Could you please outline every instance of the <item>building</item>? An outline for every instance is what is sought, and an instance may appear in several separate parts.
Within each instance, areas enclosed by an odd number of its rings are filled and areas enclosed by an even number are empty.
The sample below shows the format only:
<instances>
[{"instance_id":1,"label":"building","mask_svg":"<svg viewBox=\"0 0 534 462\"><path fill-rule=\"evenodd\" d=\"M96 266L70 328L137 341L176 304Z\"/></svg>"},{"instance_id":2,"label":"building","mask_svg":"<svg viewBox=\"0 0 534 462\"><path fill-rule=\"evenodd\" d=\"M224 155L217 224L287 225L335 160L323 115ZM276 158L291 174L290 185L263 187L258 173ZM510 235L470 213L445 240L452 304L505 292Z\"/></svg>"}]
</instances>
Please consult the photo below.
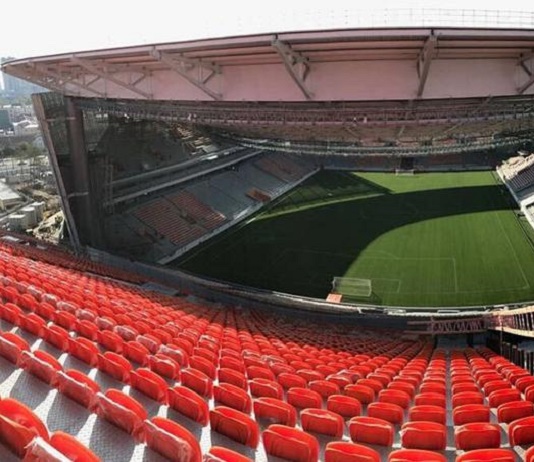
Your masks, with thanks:
<instances>
[{"instance_id":1,"label":"building","mask_svg":"<svg viewBox=\"0 0 534 462\"><path fill-rule=\"evenodd\" d=\"M45 91L42 87L39 86L18 78L5 73L4 72L2 76L4 83L4 95L7 97L24 96L28 96L34 93ZM9 57L0 59L0 63L4 63L14 59L15 58Z\"/></svg>"}]
</instances>

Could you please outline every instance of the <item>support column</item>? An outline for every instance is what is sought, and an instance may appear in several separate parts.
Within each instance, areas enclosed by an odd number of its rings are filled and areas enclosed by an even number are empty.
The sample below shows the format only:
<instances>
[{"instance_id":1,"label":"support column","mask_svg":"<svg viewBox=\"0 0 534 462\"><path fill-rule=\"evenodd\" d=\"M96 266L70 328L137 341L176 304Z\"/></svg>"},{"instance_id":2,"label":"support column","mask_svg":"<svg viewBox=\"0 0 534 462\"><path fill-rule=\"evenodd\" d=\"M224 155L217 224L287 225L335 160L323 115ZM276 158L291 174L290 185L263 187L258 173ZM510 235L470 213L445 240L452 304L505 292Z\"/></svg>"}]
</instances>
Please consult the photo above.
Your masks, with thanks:
<instances>
[{"instance_id":1,"label":"support column","mask_svg":"<svg viewBox=\"0 0 534 462\"><path fill-rule=\"evenodd\" d=\"M99 242L99 220L96 220L91 199L91 193L88 156L85 147L85 140L82 110L78 109L71 97L65 97L66 116L67 116L66 122L67 128L72 180L72 189L68 193L68 197L72 212L78 228L80 241L82 245L89 245L98 246Z\"/></svg>"}]
</instances>

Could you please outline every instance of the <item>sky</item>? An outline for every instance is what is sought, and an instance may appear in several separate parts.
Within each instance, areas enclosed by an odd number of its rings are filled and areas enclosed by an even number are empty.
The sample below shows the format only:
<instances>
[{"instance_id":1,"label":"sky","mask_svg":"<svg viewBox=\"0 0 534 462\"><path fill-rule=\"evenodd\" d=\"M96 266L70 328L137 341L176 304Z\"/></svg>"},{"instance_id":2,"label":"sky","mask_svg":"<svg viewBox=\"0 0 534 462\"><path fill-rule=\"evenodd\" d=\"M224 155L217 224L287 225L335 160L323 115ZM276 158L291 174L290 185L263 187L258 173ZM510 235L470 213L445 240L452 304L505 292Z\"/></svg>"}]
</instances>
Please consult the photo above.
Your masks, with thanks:
<instances>
[{"instance_id":1,"label":"sky","mask_svg":"<svg viewBox=\"0 0 534 462\"><path fill-rule=\"evenodd\" d=\"M19 3L13 2L9 8L3 8L0 20L0 57L13 56L19 58L119 46L176 41L191 39L277 31L360 27L365 24L376 25L377 18L382 18L404 8L424 9L438 8L476 10L480 17L484 16L483 10L520 11L532 13L534 22L534 0L446 0L374 0L368 1L354 0L151 0L140 2L129 0L93 0L86 2L59 0L25 0Z\"/></svg>"}]
</instances>

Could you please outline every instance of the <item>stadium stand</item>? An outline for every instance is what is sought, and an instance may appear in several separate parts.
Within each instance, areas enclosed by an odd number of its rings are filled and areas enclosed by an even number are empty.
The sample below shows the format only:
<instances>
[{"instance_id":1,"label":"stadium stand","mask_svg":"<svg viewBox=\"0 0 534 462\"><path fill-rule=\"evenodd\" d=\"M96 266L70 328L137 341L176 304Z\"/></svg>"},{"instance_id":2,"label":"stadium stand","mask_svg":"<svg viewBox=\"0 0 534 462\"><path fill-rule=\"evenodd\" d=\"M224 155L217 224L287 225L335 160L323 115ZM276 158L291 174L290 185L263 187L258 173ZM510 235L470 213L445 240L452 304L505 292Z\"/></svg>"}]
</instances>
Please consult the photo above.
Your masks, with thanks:
<instances>
[{"instance_id":1,"label":"stadium stand","mask_svg":"<svg viewBox=\"0 0 534 462\"><path fill-rule=\"evenodd\" d=\"M533 377L525 370L487 348L437 349L427 340L395 340L392 331L349 326L306 321L257 310L221 306L142 289L132 283L133 277L102 266L92 267L57 248L23 245L12 238L0 242L0 442L1 460L135 460L139 459L184 461L265 459L274 456L290 460L329 461L390 460L425 461L528 460L534 440ZM130 283L119 281L122 274Z\"/></svg>"}]
</instances>

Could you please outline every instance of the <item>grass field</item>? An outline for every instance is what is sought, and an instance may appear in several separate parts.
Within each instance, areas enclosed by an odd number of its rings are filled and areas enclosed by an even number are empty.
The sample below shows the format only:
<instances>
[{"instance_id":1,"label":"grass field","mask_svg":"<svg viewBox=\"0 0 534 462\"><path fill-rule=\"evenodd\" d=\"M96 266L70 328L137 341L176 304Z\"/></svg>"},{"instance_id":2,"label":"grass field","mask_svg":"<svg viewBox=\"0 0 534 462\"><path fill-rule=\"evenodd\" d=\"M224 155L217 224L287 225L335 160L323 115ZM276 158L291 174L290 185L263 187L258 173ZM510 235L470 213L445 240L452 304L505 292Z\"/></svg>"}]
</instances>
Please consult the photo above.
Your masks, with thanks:
<instances>
[{"instance_id":1,"label":"grass field","mask_svg":"<svg viewBox=\"0 0 534 462\"><path fill-rule=\"evenodd\" d=\"M512 198L491 172L433 173L404 176L376 173L357 173L324 171L317 174L248 222L223 234L188 253L175 264L181 268L215 278L267 289L324 298L330 293L333 276L371 279L372 297L349 300L377 304L404 306L447 306L480 305L534 300L534 234L516 215Z\"/></svg>"}]
</instances>

